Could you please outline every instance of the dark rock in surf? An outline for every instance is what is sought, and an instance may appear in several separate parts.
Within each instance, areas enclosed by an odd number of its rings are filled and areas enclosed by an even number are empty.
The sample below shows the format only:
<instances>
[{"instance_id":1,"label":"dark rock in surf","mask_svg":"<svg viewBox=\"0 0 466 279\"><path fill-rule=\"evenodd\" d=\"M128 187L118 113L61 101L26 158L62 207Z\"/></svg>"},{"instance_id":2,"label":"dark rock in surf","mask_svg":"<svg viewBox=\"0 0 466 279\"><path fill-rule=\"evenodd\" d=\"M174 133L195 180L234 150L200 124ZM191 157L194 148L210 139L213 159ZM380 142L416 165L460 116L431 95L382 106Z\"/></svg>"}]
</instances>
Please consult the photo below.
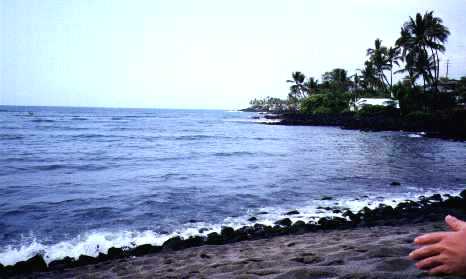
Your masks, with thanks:
<instances>
[{"instance_id":1,"label":"dark rock in surf","mask_svg":"<svg viewBox=\"0 0 466 279\"><path fill-rule=\"evenodd\" d=\"M355 224L355 225L360 223L361 219L360 215L356 214L354 214L351 210L347 210L342 214L344 217L348 217L353 224Z\"/></svg>"},{"instance_id":2,"label":"dark rock in surf","mask_svg":"<svg viewBox=\"0 0 466 279\"><path fill-rule=\"evenodd\" d=\"M41 255L37 255L25 261L21 261L17 263L12 267L11 271L13 271L13 273L20 274L24 273L41 272L46 272L48 269L47 265ZM3 269L8 269L8 267L7 267Z\"/></svg>"},{"instance_id":3,"label":"dark rock in surf","mask_svg":"<svg viewBox=\"0 0 466 279\"><path fill-rule=\"evenodd\" d=\"M98 259L90 256L85 255L81 255L76 262L76 266L82 266L87 265L94 264L98 262Z\"/></svg>"},{"instance_id":4,"label":"dark rock in surf","mask_svg":"<svg viewBox=\"0 0 466 279\"><path fill-rule=\"evenodd\" d=\"M201 228L200 230L199 228L199 233L203 233L209 230L208 228Z\"/></svg>"},{"instance_id":5,"label":"dark rock in surf","mask_svg":"<svg viewBox=\"0 0 466 279\"><path fill-rule=\"evenodd\" d=\"M235 236L235 232L233 228L229 227L222 227L221 231L221 235L222 237L225 242L229 242L233 240Z\"/></svg>"},{"instance_id":6,"label":"dark rock in surf","mask_svg":"<svg viewBox=\"0 0 466 279\"><path fill-rule=\"evenodd\" d=\"M199 236L190 236L189 238L184 240L184 243L185 247L195 247L203 245L205 241L205 237Z\"/></svg>"},{"instance_id":7,"label":"dark rock in surf","mask_svg":"<svg viewBox=\"0 0 466 279\"><path fill-rule=\"evenodd\" d=\"M392 186L400 186L401 184L401 183L397 181L394 181L389 184Z\"/></svg>"},{"instance_id":8,"label":"dark rock in surf","mask_svg":"<svg viewBox=\"0 0 466 279\"><path fill-rule=\"evenodd\" d=\"M222 236L221 236L216 232L214 232L207 235L207 239L205 243L208 245L219 245L223 244L223 240Z\"/></svg>"},{"instance_id":9,"label":"dark rock in surf","mask_svg":"<svg viewBox=\"0 0 466 279\"><path fill-rule=\"evenodd\" d=\"M333 200L333 197L327 196L323 196L322 198L321 196L321 200Z\"/></svg>"},{"instance_id":10,"label":"dark rock in surf","mask_svg":"<svg viewBox=\"0 0 466 279\"><path fill-rule=\"evenodd\" d=\"M292 223L290 219L289 218L286 218L279 220L274 223L275 224L281 226L287 227L291 226Z\"/></svg>"},{"instance_id":11,"label":"dark rock in surf","mask_svg":"<svg viewBox=\"0 0 466 279\"><path fill-rule=\"evenodd\" d=\"M306 223L303 221L300 220L296 222L290 227L290 232L296 234L300 234L304 233L308 231L307 228Z\"/></svg>"},{"instance_id":12,"label":"dark rock in surf","mask_svg":"<svg viewBox=\"0 0 466 279\"><path fill-rule=\"evenodd\" d=\"M466 199L466 189L464 190L460 193L460 196L464 199Z\"/></svg>"},{"instance_id":13,"label":"dark rock in surf","mask_svg":"<svg viewBox=\"0 0 466 279\"><path fill-rule=\"evenodd\" d=\"M173 237L165 241L162 246L164 248L162 249L175 250L179 250L185 248L185 244L183 239L181 237L177 236L175 237Z\"/></svg>"},{"instance_id":14,"label":"dark rock in surf","mask_svg":"<svg viewBox=\"0 0 466 279\"><path fill-rule=\"evenodd\" d=\"M70 257L66 257L60 260L57 260L50 262L48 266L49 270L62 270L76 266L76 260Z\"/></svg>"},{"instance_id":15,"label":"dark rock in surf","mask_svg":"<svg viewBox=\"0 0 466 279\"><path fill-rule=\"evenodd\" d=\"M323 229L330 229L345 228L350 227L347 225L351 224L345 219L340 217L324 217L319 219L318 223L321 227Z\"/></svg>"},{"instance_id":16,"label":"dark rock in surf","mask_svg":"<svg viewBox=\"0 0 466 279\"><path fill-rule=\"evenodd\" d=\"M135 247L131 252L131 255L138 256L140 256L155 253L159 252L161 249L161 247L159 246L154 246L150 244L146 244Z\"/></svg>"},{"instance_id":17,"label":"dark rock in surf","mask_svg":"<svg viewBox=\"0 0 466 279\"><path fill-rule=\"evenodd\" d=\"M292 210L294 211L290 211L285 214L286 215L296 215L300 214L300 212L296 210Z\"/></svg>"},{"instance_id":18,"label":"dark rock in surf","mask_svg":"<svg viewBox=\"0 0 466 279\"><path fill-rule=\"evenodd\" d=\"M108 258L111 259L115 259L122 258L128 255L127 254L122 248L118 248L112 247L108 249L107 254Z\"/></svg>"},{"instance_id":19,"label":"dark rock in surf","mask_svg":"<svg viewBox=\"0 0 466 279\"><path fill-rule=\"evenodd\" d=\"M249 222L253 222L257 221L257 218L256 217L252 217L248 219Z\"/></svg>"}]
</instances>

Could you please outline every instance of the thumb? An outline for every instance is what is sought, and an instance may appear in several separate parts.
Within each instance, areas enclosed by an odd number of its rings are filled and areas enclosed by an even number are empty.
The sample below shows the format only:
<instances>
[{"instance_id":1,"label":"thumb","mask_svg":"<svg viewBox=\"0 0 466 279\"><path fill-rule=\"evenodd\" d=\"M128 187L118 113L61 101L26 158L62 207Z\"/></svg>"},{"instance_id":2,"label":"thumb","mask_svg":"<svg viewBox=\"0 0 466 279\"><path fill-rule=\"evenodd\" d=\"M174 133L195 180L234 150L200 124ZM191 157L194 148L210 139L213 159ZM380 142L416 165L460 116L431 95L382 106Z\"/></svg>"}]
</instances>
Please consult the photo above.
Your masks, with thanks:
<instances>
[{"instance_id":1,"label":"thumb","mask_svg":"<svg viewBox=\"0 0 466 279\"><path fill-rule=\"evenodd\" d=\"M466 222L460 220L455 217L448 215L445 219L446 222L449 227L454 231L459 231L463 229L466 229Z\"/></svg>"}]
</instances>

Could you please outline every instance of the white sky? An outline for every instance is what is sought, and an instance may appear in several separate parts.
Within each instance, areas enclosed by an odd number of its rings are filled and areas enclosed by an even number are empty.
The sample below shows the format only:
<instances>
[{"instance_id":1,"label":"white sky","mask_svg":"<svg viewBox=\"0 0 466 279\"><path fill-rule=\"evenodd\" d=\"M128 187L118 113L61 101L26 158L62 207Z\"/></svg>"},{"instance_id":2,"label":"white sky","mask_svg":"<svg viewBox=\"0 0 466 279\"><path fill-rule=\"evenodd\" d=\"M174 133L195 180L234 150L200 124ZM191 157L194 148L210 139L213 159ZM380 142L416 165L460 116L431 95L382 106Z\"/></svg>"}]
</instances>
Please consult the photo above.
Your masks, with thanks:
<instances>
[{"instance_id":1,"label":"white sky","mask_svg":"<svg viewBox=\"0 0 466 279\"><path fill-rule=\"evenodd\" d=\"M350 73L364 64L366 48L372 47L375 38L380 38L389 46L397 39L402 23L417 12L434 10L436 15L442 17L452 33L447 46L447 55L451 62L450 77L458 77L466 74L466 0L209 0L121 1L111 0L41 1L29 0L0 0L0 105L51 105L76 106L237 109L246 106L251 98L269 96L284 97L288 94L288 86L285 82L294 70L320 78L322 73L336 67L346 68Z\"/></svg>"}]
</instances>

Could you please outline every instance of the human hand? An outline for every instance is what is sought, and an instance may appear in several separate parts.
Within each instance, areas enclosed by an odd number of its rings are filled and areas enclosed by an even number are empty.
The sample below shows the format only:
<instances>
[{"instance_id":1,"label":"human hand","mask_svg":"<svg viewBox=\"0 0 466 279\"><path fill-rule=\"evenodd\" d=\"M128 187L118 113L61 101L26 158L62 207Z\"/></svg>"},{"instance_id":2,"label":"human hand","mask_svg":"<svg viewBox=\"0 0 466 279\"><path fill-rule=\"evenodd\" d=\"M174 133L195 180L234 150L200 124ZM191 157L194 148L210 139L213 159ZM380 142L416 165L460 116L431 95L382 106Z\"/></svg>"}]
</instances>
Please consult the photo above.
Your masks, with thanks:
<instances>
[{"instance_id":1,"label":"human hand","mask_svg":"<svg viewBox=\"0 0 466 279\"><path fill-rule=\"evenodd\" d=\"M417 269L428 270L430 274L435 275L447 274L448 275L466 275L466 222L460 220L449 215L444 219L452 231L450 232L443 232L431 233L420 236L415 239L415 243L422 246L409 254L409 257L413 260L417 261L416 265Z\"/></svg>"}]
</instances>

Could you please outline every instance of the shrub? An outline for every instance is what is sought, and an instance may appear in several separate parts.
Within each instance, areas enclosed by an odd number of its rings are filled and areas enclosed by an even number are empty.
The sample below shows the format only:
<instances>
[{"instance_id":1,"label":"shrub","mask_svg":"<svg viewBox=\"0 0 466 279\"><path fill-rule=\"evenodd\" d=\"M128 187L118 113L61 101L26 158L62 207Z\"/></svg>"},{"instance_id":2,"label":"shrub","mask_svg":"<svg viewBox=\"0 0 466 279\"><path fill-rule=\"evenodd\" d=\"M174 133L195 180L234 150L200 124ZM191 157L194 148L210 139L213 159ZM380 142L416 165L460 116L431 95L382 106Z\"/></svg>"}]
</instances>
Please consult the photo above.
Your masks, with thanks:
<instances>
[{"instance_id":1,"label":"shrub","mask_svg":"<svg viewBox=\"0 0 466 279\"><path fill-rule=\"evenodd\" d=\"M349 93L341 92L330 92L322 94L316 94L312 95L305 99L301 103L301 111L306 114L335 114L343 112L348 109L349 101L351 97Z\"/></svg>"},{"instance_id":2,"label":"shrub","mask_svg":"<svg viewBox=\"0 0 466 279\"><path fill-rule=\"evenodd\" d=\"M405 120L409 122L428 122L433 120L433 116L431 113L420 111L415 111L410 113L405 116Z\"/></svg>"},{"instance_id":3,"label":"shrub","mask_svg":"<svg viewBox=\"0 0 466 279\"><path fill-rule=\"evenodd\" d=\"M332 110L330 108L321 106L321 107L316 108L313 112L315 114L332 114Z\"/></svg>"},{"instance_id":4,"label":"shrub","mask_svg":"<svg viewBox=\"0 0 466 279\"><path fill-rule=\"evenodd\" d=\"M373 105L365 105L358 111L358 115L361 116L371 116L382 115L393 114L398 112L398 109L394 108L393 106Z\"/></svg>"}]
</instances>

